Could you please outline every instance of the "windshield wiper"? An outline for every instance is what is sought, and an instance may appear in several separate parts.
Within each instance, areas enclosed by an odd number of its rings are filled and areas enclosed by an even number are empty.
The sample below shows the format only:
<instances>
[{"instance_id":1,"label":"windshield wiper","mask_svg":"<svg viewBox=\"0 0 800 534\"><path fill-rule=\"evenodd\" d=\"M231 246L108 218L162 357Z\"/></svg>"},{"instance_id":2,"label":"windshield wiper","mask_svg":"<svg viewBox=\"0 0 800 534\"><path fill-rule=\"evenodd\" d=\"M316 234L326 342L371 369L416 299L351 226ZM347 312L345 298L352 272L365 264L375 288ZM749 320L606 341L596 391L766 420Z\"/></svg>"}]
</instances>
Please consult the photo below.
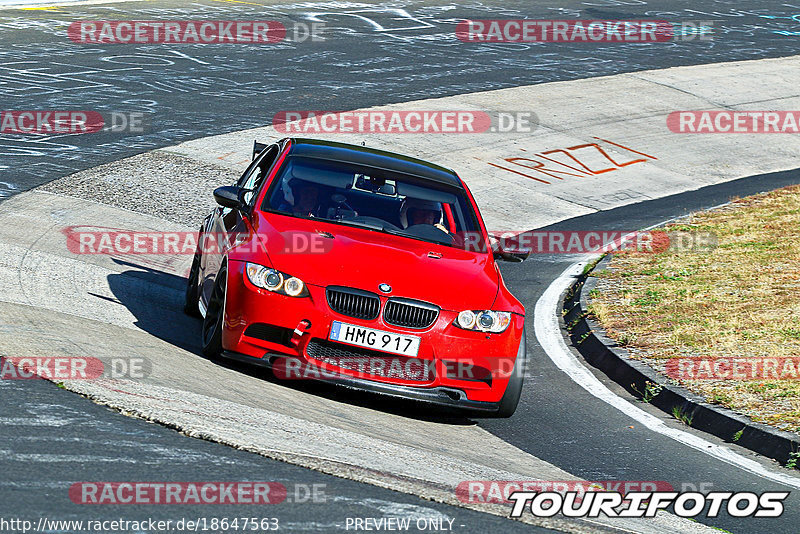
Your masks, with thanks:
<instances>
[{"instance_id":1,"label":"windshield wiper","mask_svg":"<svg viewBox=\"0 0 800 534\"><path fill-rule=\"evenodd\" d=\"M437 239L431 236L427 237L397 229L393 227L388 227L384 224L372 223L364 221L345 220L314 217L309 220L316 220L358 228L364 228L392 235L402 236L420 241L447 246L453 246L452 237L443 235L441 239Z\"/></svg>"},{"instance_id":2,"label":"windshield wiper","mask_svg":"<svg viewBox=\"0 0 800 534\"><path fill-rule=\"evenodd\" d=\"M334 219L322 218L314 218L318 220L340 224L354 227L365 228L372 230L381 231L386 231L382 225L377 225L362 221L358 221Z\"/></svg>"},{"instance_id":3,"label":"windshield wiper","mask_svg":"<svg viewBox=\"0 0 800 534\"><path fill-rule=\"evenodd\" d=\"M452 246L452 239L449 239L443 236L441 240L435 238L419 236L419 235L401 230L396 230L384 228L383 231L388 234L397 235L414 239L426 242L430 242L442 245L448 246Z\"/></svg>"}]
</instances>

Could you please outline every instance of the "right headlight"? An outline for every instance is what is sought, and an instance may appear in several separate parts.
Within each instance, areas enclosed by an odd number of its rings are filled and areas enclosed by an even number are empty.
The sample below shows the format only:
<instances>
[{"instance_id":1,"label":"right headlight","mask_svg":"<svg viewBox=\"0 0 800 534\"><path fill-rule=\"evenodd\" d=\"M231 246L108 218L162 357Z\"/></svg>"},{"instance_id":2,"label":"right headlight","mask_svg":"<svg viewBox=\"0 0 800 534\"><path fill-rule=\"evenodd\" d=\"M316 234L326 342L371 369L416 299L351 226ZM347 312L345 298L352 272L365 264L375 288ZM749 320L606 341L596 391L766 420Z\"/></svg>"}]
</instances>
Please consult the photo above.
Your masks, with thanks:
<instances>
[{"instance_id":1,"label":"right headlight","mask_svg":"<svg viewBox=\"0 0 800 534\"><path fill-rule=\"evenodd\" d=\"M302 297L308 295L308 291L304 283L300 279L288 275L277 270L265 267L258 264L248 262L246 265L246 275L249 281L257 287L281 294L293 297Z\"/></svg>"},{"instance_id":2,"label":"right headlight","mask_svg":"<svg viewBox=\"0 0 800 534\"><path fill-rule=\"evenodd\" d=\"M454 324L462 329L493 333L500 333L506 330L511 321L511 313L507 312L488 310L464 310L458 314Z\"/></svg>"}]
</instances>

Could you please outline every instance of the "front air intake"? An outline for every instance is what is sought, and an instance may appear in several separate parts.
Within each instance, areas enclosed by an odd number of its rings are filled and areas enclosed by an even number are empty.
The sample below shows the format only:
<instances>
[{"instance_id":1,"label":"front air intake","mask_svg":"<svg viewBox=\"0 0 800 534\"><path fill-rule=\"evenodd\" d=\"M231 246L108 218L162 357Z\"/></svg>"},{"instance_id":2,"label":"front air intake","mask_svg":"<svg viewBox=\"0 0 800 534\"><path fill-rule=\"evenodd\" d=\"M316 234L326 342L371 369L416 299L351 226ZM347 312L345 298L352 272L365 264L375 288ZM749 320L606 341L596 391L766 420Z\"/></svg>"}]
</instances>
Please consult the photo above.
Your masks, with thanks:
<instances>
[{"instance_id":1,"label":"front air intake","mask_svg":"<svg viewBox=\"0 0 800 534\"><path fill-rule=\"evenodd\" d=\"M438 317L440 309L435 305L428 303L409 299L395 298L390 298L385 307L383 318L386 323L392 325L415 329L424 329L432 326Z\"/></svg>"},{"instance_id":2,"label":"front air intake","mask_svg":"<svg viewBox=\"0 0 800 534\"><path fill-rule=\"evenodd\" d=\"M326 291L326 296L329 307L334 311L343 315L365 320L372 320L378 317L380 309L380 299L377 294L372 293L365 291L351 288L335 286L329 286Z\"/></svg>"}]
</instances>

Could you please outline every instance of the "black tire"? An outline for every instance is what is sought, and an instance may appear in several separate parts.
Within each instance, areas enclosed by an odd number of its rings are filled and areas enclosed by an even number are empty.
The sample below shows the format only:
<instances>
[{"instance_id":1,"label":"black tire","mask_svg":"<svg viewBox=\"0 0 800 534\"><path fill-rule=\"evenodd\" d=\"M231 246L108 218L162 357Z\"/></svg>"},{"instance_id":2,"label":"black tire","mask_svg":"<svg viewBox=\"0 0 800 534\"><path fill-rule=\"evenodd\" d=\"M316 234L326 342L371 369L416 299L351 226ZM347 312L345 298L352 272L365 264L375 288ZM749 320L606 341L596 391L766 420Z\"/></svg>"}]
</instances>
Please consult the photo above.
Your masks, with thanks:
<instances>
[{"instance_id":1,"label":"black tire","mask_svg":"<svg viewBox=\"0 0 800 534\"><path fill-rule=\"evenodd\" d=\"M211 359L215 359L219 357L223 351L222 338L227 280L227 271L224 266L218 273L208 305L206 315L203 321L202 332L202 351L203 355Z\"/></svg>"},{"instance_id":2,"label":"black tire","mask_svg":"<svg viewBox=\"0 0 800 534\"><path fill-rule=\"evenodd\" d=\"M202 316L198 307L199 295L199 278L200 256L200 251L196 252L191 266L185 294L184 313L190 316L201 318Z\"/></svg>"},{"instance_id":3,"label":"black tire","mask_svg":"<svg viewBox=\"0 0 800 534\"><path fill-rule=\"evenodd\" d=\"M523 334L520 343L512 374L504 394L500 402L500 408L493 416L497 418L508 418L512 416L516 410L521 396L526 368L526 338L523 326Z\"/></svg>"}]
</instances>

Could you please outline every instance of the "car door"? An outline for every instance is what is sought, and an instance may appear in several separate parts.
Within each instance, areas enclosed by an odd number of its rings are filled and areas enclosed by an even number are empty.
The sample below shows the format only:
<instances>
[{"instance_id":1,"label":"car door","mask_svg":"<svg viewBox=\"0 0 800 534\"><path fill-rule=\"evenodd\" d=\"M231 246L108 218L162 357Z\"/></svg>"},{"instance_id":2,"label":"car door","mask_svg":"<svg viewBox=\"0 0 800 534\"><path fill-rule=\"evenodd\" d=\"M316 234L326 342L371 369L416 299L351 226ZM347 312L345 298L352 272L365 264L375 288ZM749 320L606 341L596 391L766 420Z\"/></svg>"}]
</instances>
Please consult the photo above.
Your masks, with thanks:
<instances>
[{"instance_id":1,"label":"car door","mask_svg":"<svg viewBox=\"0 0 800 534\"><path fill-rule=\"evenodd\" d=\"M239 233L249 231L250 226L246 220L252 208L252 204L257 195L257 191L264 181L276 159L280 149L277 143L269 146L256 156L253 161L236 183L244 192L242 196L245 206L241 209L224 208L220 206L214 209L201 238L202 253L200 268L201 289L200 294L204 307L208 302L219 270L229 249Z\"/></svg>"}]
</instances>

